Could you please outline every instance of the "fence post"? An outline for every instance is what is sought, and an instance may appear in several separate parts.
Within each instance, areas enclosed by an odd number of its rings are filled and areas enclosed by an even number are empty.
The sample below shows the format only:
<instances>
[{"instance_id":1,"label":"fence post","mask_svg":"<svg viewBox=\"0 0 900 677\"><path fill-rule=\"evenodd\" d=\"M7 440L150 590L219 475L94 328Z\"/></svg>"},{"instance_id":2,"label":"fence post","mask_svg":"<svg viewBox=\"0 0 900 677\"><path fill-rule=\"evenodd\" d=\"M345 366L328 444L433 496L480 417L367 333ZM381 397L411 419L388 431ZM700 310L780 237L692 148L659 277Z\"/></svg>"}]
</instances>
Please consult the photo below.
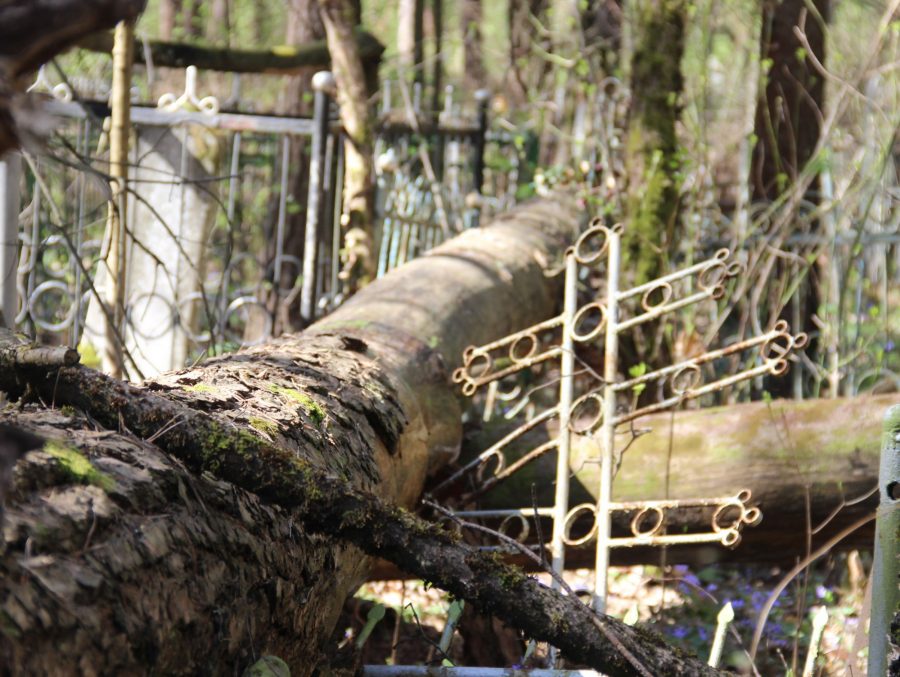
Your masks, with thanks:
<instances>
[{"instance_id":1,"label":"fence post","mask_svg":"<svg viewBox=\"0 0 900 677\"><path fill-rule=\"evenodd\" d=\"M872 591L871 617L869 631L868 675L888 675L889 645L892 619L900 612L900 591L898 587L898 578L900 571L898 560L897 542L900 531L900 405L895 405L886 411L879 474L879 492L880 502L877 514L873 567L871 587Z\"/></svg>"},{"instance_id":2,"label":"fence post","mask_svg":"<svg viewBox=\"0 0 900 677\"><path fill-rule=\"evenodd\" d=\"M2 325L9 329L14 329L16 316L18 311L16 282L19 204L20 200L19 187L21 172L21 156L17 153L11 152L0 158L0 223L2 242L0 248L0 309L2 313Z\"/></svg>"},{"instance_id":3,"label":"fence post","mask_svg":"<svg viewBox=\"0 0 900 677\"><path fill-rule=\"evenodd\" d=\"M308 190L304 245L303 276L301 292L301 316L308 322L313 322L315 314L315 285L318 233L321 197L324 184L325 156L325 143L329 128L329 93L333 90L335 83L332 73L327 71L320 71L315 74L312 80L312 85L315 91L314 106L314 127L311 146ZM342 177L337 177L336 181L343 181Z\"/></svg>"},{"instance_id":4,"label":"fence post","mask_svg":"<svg viewBox=\"0 0 900 677\"><path fill-rule=\"evenodd\" d=\"M486 139L488 128L488 109L490 98L490 92L485 89L480 89L476 91L475 96L478 106L478 132L475 145L475 161L473 174L474 182L474 190L480 195L483 191Z\"/></svg>"}]
</instances>

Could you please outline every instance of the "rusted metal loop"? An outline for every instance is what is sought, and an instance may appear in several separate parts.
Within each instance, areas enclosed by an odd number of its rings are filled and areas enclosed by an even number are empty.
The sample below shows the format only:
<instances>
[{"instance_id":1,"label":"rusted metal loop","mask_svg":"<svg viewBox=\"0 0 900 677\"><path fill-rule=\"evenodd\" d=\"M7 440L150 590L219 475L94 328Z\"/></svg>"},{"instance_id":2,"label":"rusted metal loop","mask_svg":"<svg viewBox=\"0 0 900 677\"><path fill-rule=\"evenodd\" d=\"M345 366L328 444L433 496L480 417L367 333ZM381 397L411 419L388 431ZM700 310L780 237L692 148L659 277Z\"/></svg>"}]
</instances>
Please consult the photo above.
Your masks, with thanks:
<instances>
[{"instance_id":1,"label":"rusted metal loop","mask_svg":"<svg viewBox=\"0 0 900 677\"><path fill-rule=\"evenodd\" d=\"M477 389L477 384L473 381L470 380L465 382L461 389L463 396L470 397L474 395Z\"/></svg>"},{"instance_id":2,"label":"rusted metal loop","mask_svg":"<svg viewBox=\"0 0 900 677\"><path fill-rule=\"evenodd\" d=\"M572 432L578 434L583 434L595 430L602 424L604 407L602 398L599 393L593 392L582 396L575 401L570 410L568 429ZM596 411L587 423L578 425L579 413L584 413L582 410L591 404L596 407Z\"/></svg>"},{"instance_id":3,"label":"rusted metal loop","mask_svg":"<svg viewBox=\"0 0 900 677\"><path fill-rule=\"evenodd\" d=\"M462 356L464 363L468 363L471 359L476 350L476 346L471 345L464 349Z\"/></svg>"},{"instance_id":4,"label":"rusted metal loop","mask_svg":"<svg viewBox=\"0 0 900 677\"><path fill-rule=\"evenodd\" d=\"M702 375L700 367L695 364L686 364L671 375L670 380L670 387L674 395L684 395L700 383Z\"/></svg>"},{"instance_id":5,"label":"rusted metal loop","mask_svg":"<svg viewBox=\"0 0 900 677\"><path fill-rule=\"evenodd\" d=\"M667 282L663 282L647 290L643 295L641 301L641 305L644 310L649 312L666 304L671 300L673 293L672 286ZM662 292L657 302L653 302L654 295L658 292Z\"/></svg>"},{"instance_id":6,"label":"rusted metal loop","mask_svg":"<svg viewBox=\"0 0 900 677\"><path fill-rule=\"evenodd\" d=\"M502 520L497 530L500 533L521 543L525 542L530 534L530 521L523 515L509 515ZM509 532L508 529L514 522L518 522L519 530L514 534Z\"/></svg>"},{"instance_id":7,"label":"rusted metal loop","mask_svg":"<svg viewBox=\"0 0 900 677\"><path fill-rule=\"evenodd\" d=\"M515 363L519 363L528 359L534 355L537 349L538 342L535 334L528 333L516 338L510 346L508 353L511 360ZM520 347L524 341L529 341L527 348L524 353L520 352Z\"/></svg>"},{"instance_id":8,"label":"rusted metal loop","mask_svg":"<svg viewBox=\"0 0 900 677\"><path fill-rule=\"evenodd\" d=\"M591 541L596 535L597 530L596 505L589 503L584 503L576 506L569 511L566 516L563 529L563 541L566 545L574 547L583 545ZM593 523L591 528L585 535L578 538L570 538L570 532L572 527L577 519L585 513L590 513L593 518Z\"/></svg>"},{"instance_id":9,"label":"rusted metal loop","mask_svg":"<svg viewBox=\"0 0 900 677\"><path fill-rule=\"evenodd\" d=\"M459 367L453 371L451 378L453 383L462 383L466 378L466 373L464 367Z\"/></svg>"},{"instance_id":10,"label":"rusted metal loop","mask_svg":"<svg viewBox=\"0 0 900 677\"><path fill-rule=\"evenodd\" d=\"M725 262L723 261L727 260L731 253L728 248L722 248L717 250L713 257L715 260Z\"/></svg>"},{"instance_id":11,"label":"rusted metal loop","mask_svg":"<svg viewBox=\"0 0 900 677\"><path fill-rule=\"evenodd\" d=\"M639 538L646 538L658 535L662 528L664 523L664 512L662 508L657 506L647 506L643 508L632 518L630 527L633 535ZM648 528L642 528L645 518L652 514L655 518Z\"/></svg>"},{"instance_id":12,"label":"rusted metal loop","mask_svg":"<svg viewBox=\"0 0 900 677\"><path fill-rule=\"evenodd\" d=\"M770 374L776 376L780 376L786 373L788 369L788 363L786 359L776 359L771 363L770 370Z\"/></svg>"},{"instance_id":13,"label":"rusted metal loop","mask_svg":"<svg viewBox=\"0 0 900 677\"><path fill-rule=\"evenodd\" d=\"M607 319L606 306L598 301L594 301L584 305L578 310L573 319L570 332L573 340L580 342L590 341L600 335L605 328ZM596 327L586 333L579 333L578 329L584 321L586 316L593 311L600 312L600 319Z\"/></svg>"},{"instance_id":14,"label":"rusted metal loop","mask_svg":"<svg viewBox=\"0 0 900 677\"><path fill-rule=\"evenodd\" d=\"M582 234L575 243L573 250L573 254L577 262L583 265L588 265L600 259L606 252L608 245L608 229L602 225L591 227ZM592 251L583 251L584 247L598 236L602 236L602 243L599 248Z\"/></svg>"},{"instance_id":15,"label":"rusted metal loop","mask_svg":"<svg viewBox=\"0 0 900 677\"><path fill-rule=\"evenodd\" d=\"M741 535L739 531L735 529L730 529L723 532L721 543L724 547L733 548L739 544L741 539Z\"/></svg>"},{"instance_id":16,"label":"rusted metal loop","mask_svg":"<svg viewBox=\"0 0 900 677\"><path fill-rule=\"evenodd\" d=\"M503 454L495 450L484 456L477 468L475 475L477 483L480 484L485 481L485 473L492 461L495 461L496 465L490 475L494 477L504 470L506 464Z\"/></svg>"},{"instance_id":17,"label":"rusted metal loop","mask_svg":"<svg viewBox=\"0 0 900 677\"><path fill-rule=\"evenodd\" d=\"M762 521L762 511L758 507L754 507L745 511L745 512L742 518L743 523L749 526L755 526Z\"/></svg>"},{"instance_id":18,"label":"rusted metal loop","mask_svg":"<svg viewBox=\"0 0 900 677\"><path fill-rule=\"evenodd\" d=\"M493 361L490 355L484 352L479 352L473 354L464 364L465 375L470 379L482 379L490 373L493 365Z\"/></svg>"},{"instance_id":19,"label":"rusted metal loop","mask_svg":"<svg viewBox=\"0 0 900 677\"><path fill-rule=\"evenodd\" d=\"M808 341L808 336L805 332L801 332L793 337L793 347L796 349L802 349L807 345Z\"/></svg>"},{"instance_id":20,"label":"rusted metal loop","mask_svg":"<svg viewBox=\"0 0 900 677\"><path fill-rule=\"evenodd\" d=\"M603 221L602 217L596 216L590 219L588 226L589 229L599 228L603 227Z\"/></svg>"},{"instance_id":21,"label":"rusted metal loop","mask_svg":"<svg viewBox=\"0 0 900 677\"><path fill-rule=\"evenodd\" d=\"M716 259L707 267L702 270L698 277L698 284L704 291L709 291L723 284L727 277L728 267L720 260Z\"/></svg>"},{"instance_id":22,"label":"rusted metal loop","mask_svg":"<svg viewBox=\"0 0 900 677\"><path fill-rule=\"evenodd\" d=\"M616 223L608 229L610 233L620 234L620 235L624 232L624 227L622 223Z\"/></svg>"},{"instance_id":23,"label":"rusted metal loop","mask_svg":"<svg viewBox=\"0 0 900 677\"><path fill-rule=\"evenodd\" d=\"M718 300L722 298L725 293L725 289L724 285L720 284L712 288L710 292L710 297L714 300Z\"/></svg>"},{"instance_id":24,"label":"rusted metal loop","mask_svg":"<svg viewBox=\"0 0 900 677\"><path fill-rule=\"evenodd\" d=\"M726 277L730 278L735 277L741 274L744 270L744 265L738 261L734 261L727 265L726 273Z\"/></svg>"},{"instance_id":25,"label":"rusted metal loop","mask_svg":"<svg viewBox=\"0 0 900 677\"><path fill-rule=\"evenodd\" d=\"M711 526L716 533L726 532L730 530L737 531L745 521L747 513L747 509L744 503L740 500L741 496L740 493L738 496L728 499L718 506L713 514ZM724 521L729 510L737 511L733 519L729 518L728 521Z\"/></svg>"}]
</instances>

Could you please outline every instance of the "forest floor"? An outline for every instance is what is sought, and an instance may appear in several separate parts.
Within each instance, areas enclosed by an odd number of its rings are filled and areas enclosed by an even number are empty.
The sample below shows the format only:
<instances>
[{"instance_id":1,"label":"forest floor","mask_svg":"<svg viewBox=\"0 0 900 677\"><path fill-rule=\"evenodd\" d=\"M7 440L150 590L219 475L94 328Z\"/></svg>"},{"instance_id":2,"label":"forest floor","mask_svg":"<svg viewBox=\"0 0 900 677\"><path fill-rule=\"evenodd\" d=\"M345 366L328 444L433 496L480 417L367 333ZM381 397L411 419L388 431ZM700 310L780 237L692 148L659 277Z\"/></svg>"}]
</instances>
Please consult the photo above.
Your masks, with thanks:
<instances>
[{"instance_id":1,"label":"forest floor","mask_svg":"<svg viewBox=\"0 0 900 677\"><path fill-rule=\"evenodd\" d=\"M610 583L609 614L654 629L672 643L705 658L709 654L719 612L726 602L731 602L735 617L729 628L720 665L741 674L754 675L748 653L757 617L769 594L786 572L778 567L715 565L695 570L679 565L667 568L665 577L657 565L614 568ZM497 624L479 623L466 614L445 655L438 649L450 602L447 593L413 580L372 582L364 585L346 606L342 621L346 640L355 641L373 605L381 603L386 613L363 647L364 664L431 665L479 665L539 667L547 647L538 646L529 660L522 657L528 646L515 631ZM819 646L815 675L844 675L851 655L863 604L867 556L838 554L790 584L773 607L766 624L756 668L759 675L801 675L808 654L813 612L824 605L829 615ZM566 572L566 580L576 592L589 590L593 573L587 569ZM852 674L864 674L855 668Z\"/></svg>"}]
</instances>

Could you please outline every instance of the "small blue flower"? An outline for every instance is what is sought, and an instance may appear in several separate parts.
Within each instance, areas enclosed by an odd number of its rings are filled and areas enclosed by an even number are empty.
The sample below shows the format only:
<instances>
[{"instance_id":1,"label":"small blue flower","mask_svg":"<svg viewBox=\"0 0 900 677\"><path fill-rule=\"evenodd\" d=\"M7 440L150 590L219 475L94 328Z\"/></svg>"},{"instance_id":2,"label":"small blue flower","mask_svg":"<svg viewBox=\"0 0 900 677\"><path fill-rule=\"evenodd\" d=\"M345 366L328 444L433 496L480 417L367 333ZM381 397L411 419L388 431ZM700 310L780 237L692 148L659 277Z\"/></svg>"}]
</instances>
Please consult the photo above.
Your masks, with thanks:
<instances>
[{"instance_id":1,"label":"small blue flower","mask_svg":"<svg viewBox=\"0 0 900 677\"><path fill-rule=\"evenodd\" d=\"M709 640L709 631L704 627L702 626L698 628L698 636L701 641L705 642Z\"/></svg>"},{"instance_id":2,"label":"small blue flower","mask_svg":"<svg viewBox=\"0 0 900 677\"><path fill-rule=\"evenodd\" d=\"M736 609L740 609L744 607L745 605L745 600L740 598L736 598L738 599L731 600L731 602L732 608Z\"/></svg>"},{"instance_id":3,"label":"small blue flower","mask_svg":"<svg viewBox=\"0 0 900 677\"><path fill-rule=\"evenodd\" d=\"M824 586L820 584L815 587L815 594L816 598L820 600L825 598L828 593L828 591Z\"/></svg>"},{"instance_id":4,"label":"small blue flower","mask_svg":"<svg viewBox=\"0 0 900 677\"><path fill-rule=\"evenodd\" d=\"M891 352L895 349L896 345L894 341L889 339L885 344L884 347L885 352Z\"/></svg>"},{"instance_id":5,"label":"small blue flower","mask_svg":"<svg viewBox=\"0 0 900 677\"><path fill-rule=\"evenodd\" d=\"M672 636L677 639L684 639L688 634L688 629L682 626L676 626L672 628L671 633Z\"/></svg>"}]
</instances>

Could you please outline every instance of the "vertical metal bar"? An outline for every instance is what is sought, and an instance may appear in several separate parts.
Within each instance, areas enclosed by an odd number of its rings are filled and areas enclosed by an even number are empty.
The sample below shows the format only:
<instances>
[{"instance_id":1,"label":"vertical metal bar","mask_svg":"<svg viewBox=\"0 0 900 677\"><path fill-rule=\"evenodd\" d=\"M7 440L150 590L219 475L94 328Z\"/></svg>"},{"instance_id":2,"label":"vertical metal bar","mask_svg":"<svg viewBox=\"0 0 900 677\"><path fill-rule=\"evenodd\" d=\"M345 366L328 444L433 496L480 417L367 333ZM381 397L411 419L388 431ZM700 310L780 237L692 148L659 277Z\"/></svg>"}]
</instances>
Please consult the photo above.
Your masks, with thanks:
<instances>
[{"instance_id":1,"label":"vertical metal bar","mask_svg":"<svg viewBox=\"0 0 900 677\"><path fill-rule=\"evenodd\" d=\"M284 236L286 227L287 195L289 183L290 135L283 135L282 140L282 153L279 202L278 206L276 238L276 249L274 265L273 286L276 297L276 304L280 302L282 269L284 249Z\"/></svg>"},{"instance_id":2,"label":"vertical metal bar","mask_svg":"<svg viewBox=\"0 0 900 677\"><path fill-rule=\"evenodd\" d=\"M304 246L303 277L301 293L301 315L309 323L314 319L315 270L317 253L316 247L320 209L320 200L324 178L324 161L325 139L328 132L329 110L329 92L334 86L334 77L329 71L320 71L313 76L312 84L315 91L314 108L314 118L315 126L312 137ZM338 177L337 181L343 181L342 177Z\"/></svg>"},{"instance_id":3,"label":"vertical metal bar","mask_svg":"<svg viewBox=\"0 0 900 677\"><path fill-rule=\"evenodd\" d=\"M605 613L608 591L608 584L610 524L610 509L615 436L616 395L614 387L617 376L618 346L618 297L620 254L620 235L618 229L611 229L608 234L606 330L605 337L603 419L601 436L602 450L600 484L596 517L597 537L595 568L595 587L593 599L593 609L599 613Z\"/></svg>"},{"instance_id":4,"label":"vertical metal bar","mask_svg":"<svg viewBox=\"0 0 900 677\"><path fill-rule=\"evenodd\" d=\"M334 136L336 147L335 151L337 159L336 164L334 185L335 185L333 206L332 225L331 266L331 297L332 303L339 293L340 250L341 246L341 222L343 187L344 161L344 145L340 136Z\"/></svg>"},{"instance_id":5,"label":"vertical metal bar","mask_svg":"<svg viewBox=\"0 0 900 677\"><path fill-rule=\"evenodd\" d=\"M478 129L474 147L473 188L477 193L481 194L483 189L486 139L488 128L488 107L490 99L490 92L485 89L480 89L474 94L478 105Z\"/></svg>"},{"instance_id":6,"label":"vertical metal bar","mask_svg":"<svg viewBox=\"0 0 900 677\"><path fill-rule=\"evenodd\" d=\"M74 239L75 251L72 255L76 258L73 262L74 290L73 299L75 306L70 344L75 349L78 345L80 340L83 297L82 288L83 283L82 278L81 258L84 238L85 218L85 198L87 174L81 170L78 174L78 184L77 225ZM80 127L79 142L79 152L82 157L88 157L90 143L91 123L90 118L86 118Z\"/></svg>"},{"instance_id":7,"label":"vertical metal bar","mask_svg":"<svg viewBox=\"0 0 900 677\"><path fill-rule=\"evenodd\" d=\"M19 191L21 172L21 155L11 151L0 159L0 227L2 227L2 246L0 246L0 303L2 303L2 325L9 329L14 329L17 312L17 289L16 285L17 269L18 223L20 195Z\"/></svg>"},{"instance_id":8,"label":"vertical metal bar","mask_svg":"<svg viewBox=\"0 0 900 677\"><path fill-rule=\"evenodd\" d=\"M565 519L568 509L569 498L570 412L572 406L574 387L574 350L572 334L573 328L572 323L576 312L577 294L577 262L572 251L566 255L565 268L565 280L560 372L559 409L559 429L553 521L553 530L551 544L552 567L555 572L562 573L564 567L565 545ZM559 590L559 583L554 580L552 584L553 589Z\"/></svg>"},{"instance_id":9,"label":"vertical metal bar","mask_svg":"<svg viewBox=\"0 0 900 677\"><path fill-rule=\"evenodd\" d=\"M880 503L877 513L873 568L871 614L869 632L868 675L887 675L889 655L889 640L892 620L900 602L900 589L897 584L900 568L897 554L898 550L897 535L900 531L900 405L895 405L887 411L884 420L882 448L879 475L879 491Z\"/></svg>"}]
</instances>

